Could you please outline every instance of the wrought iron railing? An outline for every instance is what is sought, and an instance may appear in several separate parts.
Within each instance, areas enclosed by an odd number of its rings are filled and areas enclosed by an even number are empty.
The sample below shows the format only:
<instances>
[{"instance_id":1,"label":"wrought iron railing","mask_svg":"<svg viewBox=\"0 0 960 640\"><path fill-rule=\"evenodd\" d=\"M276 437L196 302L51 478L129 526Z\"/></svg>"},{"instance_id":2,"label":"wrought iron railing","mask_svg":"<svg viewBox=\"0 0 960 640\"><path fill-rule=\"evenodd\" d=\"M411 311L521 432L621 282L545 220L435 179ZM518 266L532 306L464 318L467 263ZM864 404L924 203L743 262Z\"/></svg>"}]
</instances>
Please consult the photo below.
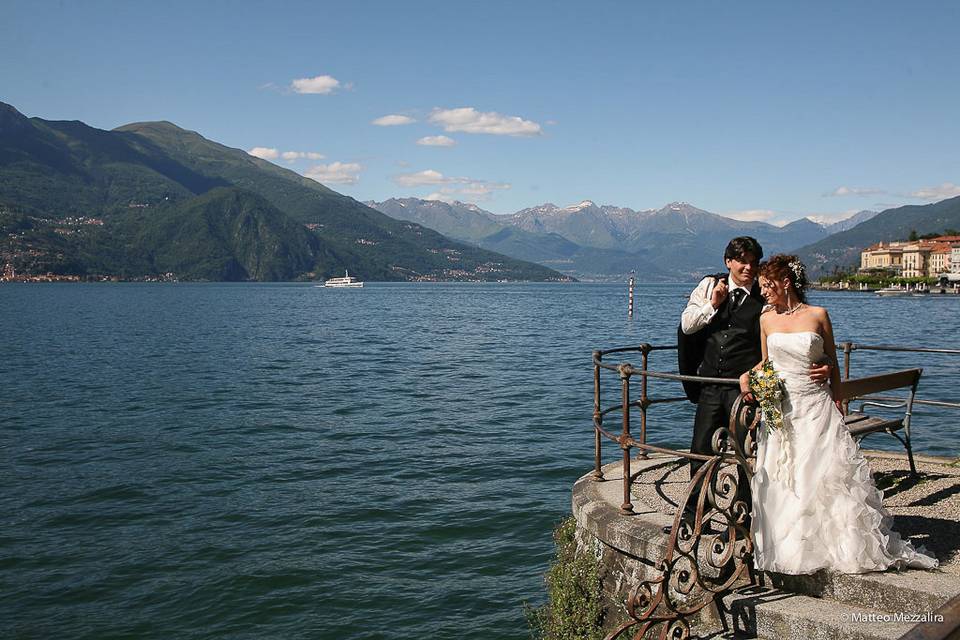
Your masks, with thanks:
<instances>
[{"instance_id":1,"label":"wrought iron railing","mask_svg":"<svg viewBox=\"0 0 960 640\"><path fill-rule=\"evenodd\" d=\"M686 402L686 395L652 396L650 379L738 386L738 379L692 376L650 370L650 354L659 351L676 351L676 345L658 346L645 343L635 346L593 351L595 458L593 479L603 481L602 440L616 442L622 453L622 499L620 514L634 514L632 487L640 473L633 473L631 461L634 450L641 460L653 451L704 463L691 479L677 509L665 553L656 566L656 576L633 587L626 601L629 618L606 637L610 640L639 625L630 635L638 639L657 626L660 638L689 636L689 619L734 587L755 582L752 565L753 542L747 525L750 509L737 487L753 473L759 415L755 408L737 399L728 424L719 425L711 444L714 455L704 455L651 443L647 440L649 424L648 410L655 405ZM836 346L843 354L843 379L849 379L852 352L868 350L960 355L959 349L918 348L843 342ZM620 401L607 407L602 406L601 373L606 370L619 375ZM628 362L608 363L603 358L613 355L637 354L641 360L639 368ZM943 408L960 409L960 403L916 398L913 403ZM606 417L620 413L619 433L604 427ZM631 381L639 376L639 398L632 399ZM635 434L631 411L639 409L639 433ZM883 396L870 396L878 400L901 400Z\"/></svg>"}]
</instances>

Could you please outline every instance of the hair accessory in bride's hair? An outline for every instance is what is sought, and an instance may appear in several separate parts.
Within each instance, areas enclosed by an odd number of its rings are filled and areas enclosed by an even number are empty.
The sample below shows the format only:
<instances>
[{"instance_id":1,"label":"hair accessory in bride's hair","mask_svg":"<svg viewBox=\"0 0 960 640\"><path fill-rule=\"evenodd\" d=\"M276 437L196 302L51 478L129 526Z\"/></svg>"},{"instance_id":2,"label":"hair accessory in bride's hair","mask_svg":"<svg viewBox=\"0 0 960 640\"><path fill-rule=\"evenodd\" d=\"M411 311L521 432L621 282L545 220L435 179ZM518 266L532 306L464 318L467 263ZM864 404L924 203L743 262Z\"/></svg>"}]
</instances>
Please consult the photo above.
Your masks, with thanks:
<instances>
[{"instance_id":1,"label":"hair accessory in bride's hair","mask_svg":"<svg viewBox=\"0 0 960 640\"><path fill-rule=\"evenodd\" d=\"M798 260L793 260L788 265L793 274L793 283L796 288L801 290L805 288L806 282L804 265Z\"/></svg>"}]
</instances>

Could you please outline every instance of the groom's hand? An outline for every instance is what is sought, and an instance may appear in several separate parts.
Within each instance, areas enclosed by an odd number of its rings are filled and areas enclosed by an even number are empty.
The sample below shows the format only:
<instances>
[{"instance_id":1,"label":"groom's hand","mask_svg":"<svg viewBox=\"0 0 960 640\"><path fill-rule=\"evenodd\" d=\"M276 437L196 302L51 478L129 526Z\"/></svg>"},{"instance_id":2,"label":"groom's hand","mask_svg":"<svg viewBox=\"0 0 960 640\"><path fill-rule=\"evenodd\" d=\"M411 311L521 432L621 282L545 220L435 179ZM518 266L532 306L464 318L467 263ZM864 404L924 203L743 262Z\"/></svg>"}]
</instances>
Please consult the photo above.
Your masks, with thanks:
<instances>
[{"instance_id":1,"label":"groom's hand","mask_svg":"<svg viewBox=\"0 0 960 640\"><path fill-rule=\"evenodd\" d=\"M830 378L832 366L828 363L825 364L811 364L809 371L809 376L812 381L821 384L826 383Z\"/></svg>"},{"instance_id":2,"label":"groom's hand","mask_svg":"<svg viewBox=\"0 0 960 640\"><path fill-rule=\"evenodd\" d=\"M728 294L728 288L726 280L723 279L718 281L711 294L711 304L714 309L719 309L726 299Z\"/></svg>"}]
</instances>

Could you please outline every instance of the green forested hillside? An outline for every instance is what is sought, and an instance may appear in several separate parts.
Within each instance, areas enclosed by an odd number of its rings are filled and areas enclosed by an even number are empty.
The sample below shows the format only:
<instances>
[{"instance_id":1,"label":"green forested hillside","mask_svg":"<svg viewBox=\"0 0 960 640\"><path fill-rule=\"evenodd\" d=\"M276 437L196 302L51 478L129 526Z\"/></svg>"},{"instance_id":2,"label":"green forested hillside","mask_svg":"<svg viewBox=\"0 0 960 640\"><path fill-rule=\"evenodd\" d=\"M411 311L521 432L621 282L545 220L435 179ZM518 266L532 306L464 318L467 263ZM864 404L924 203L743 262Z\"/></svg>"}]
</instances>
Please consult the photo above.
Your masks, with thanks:
<instances>
[{"instance_id":1,"label":"green forested hillside","mask_svg":"<svg viewBox=\"0 0 960 640\"><path fill-rule=\"evenodd\" d=\"M153 271L161 273L172 272L185 279L245 280L289 280L313 269L318 262L336 262L336 255L316 237L277 210L261 197L241 189L220 187L183 203L128 217L118 226L124 238L149 264Z\"/></svg>"},{"instance_id":2,"label":"green forested hillside","mask_svg":"<svg viewBox=\"0 0 960 640\"><path fill-rule=\"evenodd\" d=\"M90 224L83 219L71 218L50 219L19 213L0 213L0 251L24 250L14 266L18 273L51 273L65 275L141 278L169 273L182 280L291 280L318 267L331 271L342 262L337 253L319 238L288 218L259 196L236 188L218 187L202 195L177 203L161 203L155 207L120 210L103 224Z\"/></svg>"},{"instance_id":3,"label":"green forested hillside","mask_svg":"<svg viewBox=\"0 0 960 640\"><path fill-rule=\"evenodd\" d=\"M369 280L565 279L550 269L458 243L417 224L397 221L306 178L166 122L132 124L107 132L75 121L49 121L25 117L12 107L0 102L0 232L0 263L11 264L19 273L44 272L136 278L171 272L176 278L209 280L323 278L348 270Z\"/></svg>"}]
</instances>

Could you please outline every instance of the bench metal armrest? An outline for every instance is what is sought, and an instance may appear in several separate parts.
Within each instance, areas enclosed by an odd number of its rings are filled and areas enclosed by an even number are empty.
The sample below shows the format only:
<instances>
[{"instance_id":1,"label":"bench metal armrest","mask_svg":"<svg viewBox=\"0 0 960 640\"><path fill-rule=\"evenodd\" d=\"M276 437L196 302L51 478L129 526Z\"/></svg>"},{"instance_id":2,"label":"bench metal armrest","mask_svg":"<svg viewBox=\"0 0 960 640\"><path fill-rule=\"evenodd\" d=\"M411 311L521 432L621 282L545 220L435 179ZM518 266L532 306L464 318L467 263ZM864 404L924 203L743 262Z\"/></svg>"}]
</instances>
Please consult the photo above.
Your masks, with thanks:
<instances>
[{"instance_id":1,"label":"bench metal armrest","mask_svg":"<svg viewBox=\"0 0 960 640\"><path fill-rule=\"evenodd\" d=\"M903 401L893 404L884 403L876 401L865 401L861 402L858 412L862 413L867 406L872 406L893 409L906 408L908 404L908 400L903 400Z\"/></svg>"}]
</instances>

